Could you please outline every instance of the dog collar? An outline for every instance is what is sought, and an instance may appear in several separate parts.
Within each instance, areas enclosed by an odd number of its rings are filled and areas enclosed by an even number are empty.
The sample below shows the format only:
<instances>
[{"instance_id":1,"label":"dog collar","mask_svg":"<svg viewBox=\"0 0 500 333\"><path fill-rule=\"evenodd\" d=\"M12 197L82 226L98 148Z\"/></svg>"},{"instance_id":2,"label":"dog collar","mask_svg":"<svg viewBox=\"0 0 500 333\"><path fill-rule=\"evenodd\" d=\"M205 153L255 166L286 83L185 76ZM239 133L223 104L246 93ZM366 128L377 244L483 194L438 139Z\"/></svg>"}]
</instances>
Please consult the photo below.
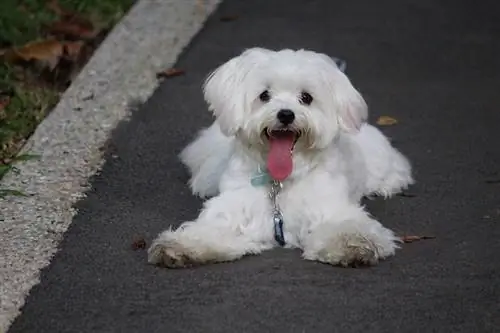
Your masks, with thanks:
<instances>
[{"instance_id":1,"label":"dog collar","mask_svg":"<svg viewBox=\"0 0 500 333\"><path fill-rule=\"evenodd\" d=\"M250 181L251 181L252 186L257 187L267 185L271 183L272 179L267 169L268 168L262 168L260 165L257 172L252 176Z\"/></svg>"}]
</instances>

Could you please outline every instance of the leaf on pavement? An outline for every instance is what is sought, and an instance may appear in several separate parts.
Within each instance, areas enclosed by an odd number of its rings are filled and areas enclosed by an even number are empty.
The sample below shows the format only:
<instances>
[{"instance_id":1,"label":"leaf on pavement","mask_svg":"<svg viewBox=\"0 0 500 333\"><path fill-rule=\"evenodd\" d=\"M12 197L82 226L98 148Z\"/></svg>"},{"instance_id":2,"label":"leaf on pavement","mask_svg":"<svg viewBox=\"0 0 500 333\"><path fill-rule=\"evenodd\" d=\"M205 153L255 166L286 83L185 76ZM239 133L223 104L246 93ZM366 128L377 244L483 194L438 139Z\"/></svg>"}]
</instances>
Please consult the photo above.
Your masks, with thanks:
<instances>
[{"instance_id":1,"label":"leaf on pavement","mask_svg":"<svg viewBox=\"0 0 500 333\"><path fill-rule=\"evenodd\" d=\"M434 239L437 237L433 236L427 236L409 235L403 235L405 236L401 236L400 238L403 243L411 243L417 241L429 239Z\"/></svg>"},{"instance_id":2,"label":"leaf on pavement","mask_svg":"<svg viewBox=\"0 0 500 333\"><path fill-rule=\"evenodd\" d=\"M168 78L178 76L185 74L185 71L181 69L171 68L166 70L165 70L158 73L156 75L158 79L163 78Z\"/></svg>"},{"instance_id":3,"label":"leaf on pavement","mask_svg":"<svg viewBox=\"0 0 500 333\"><path fill-rule=\"evenodd\" d=\"M224 16L221 16L220 19L221 22L229 22L237 20L240 17L237 15L228 15Z\"/></svg>"},{"instance_id":4,"label":"leaf on pavement","mask_svg":"<svg viewBox=\"0 0 500 333\"><path fill-rule=\"evenodd\" d=\"M58 40L49 40L35 41L18 48L13 48L7 51L4 56L7 61L13 63L20 60L25 61L37 61L43 63L52 70L56 67L63 52L63 45Z\"/></svg>"},{"instance_id":5,"label":"leaf on pavement","mask_svg":"<svg viewBox=\"0 0 500 333\"><path fill-rule=\"evenodd\" d=\"M383 126L387 126L394 125L398 123L398 120L394 118L387 116L380 116L376 122L376 124Z\"/></svg>"},{"instance_id":6,"label":"leaf on pavement","mask_svg":"<svg viewBox=\"0 0 500 333\"><path fill-rule=\"evenodd\" d=\"M144 239L142 238L137 238L132 244L132 248L135 252L135 250L144 249L146 248L146 243Z\"/></svg>"}]
</instances>

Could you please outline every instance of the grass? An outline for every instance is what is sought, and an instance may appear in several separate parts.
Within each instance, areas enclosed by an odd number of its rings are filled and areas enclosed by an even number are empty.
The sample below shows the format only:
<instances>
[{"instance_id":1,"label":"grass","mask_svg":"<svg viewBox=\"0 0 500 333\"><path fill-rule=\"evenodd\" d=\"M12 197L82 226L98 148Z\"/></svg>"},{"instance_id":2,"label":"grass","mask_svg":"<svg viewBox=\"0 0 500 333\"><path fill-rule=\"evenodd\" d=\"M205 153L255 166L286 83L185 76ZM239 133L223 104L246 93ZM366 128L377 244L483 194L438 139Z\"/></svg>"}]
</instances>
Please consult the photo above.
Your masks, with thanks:
<instances>
[{"instance_id":1,"label":"grass","mask_svg":"<svg viewBox=\"0 0 500 333\"><path fill-rule=\"evenodd\" d=\"M5 108L0 107L0 180L6 172L13 170L12 163L22 158L16 158L17 154L26 140L59 100L61 94L67 86L66 82L55 82L56 78L51 81L44 77L38 69L9 64L0 57L0 98L10 101ZM20 47L30 42L42 40L47 38L43 29L58 19L57 14L49 7L50 0L0 0L0 50L15 47ZM106 31L119 21L136 0L58 0L59 6L91 21L94 26ZM17 190L0 189L0 199L6 195L17 195ZM92 45L92 50L97 46L98 42Z\"/></svg>"},{"instance_id":2,"label":"grass","mask_svg":"<svg viewBox=\"0 0 500 333\"><path fill-rule=\"evenodd\" d=\"M49 0L2 0L0 3L0 41L2 44L19 45L38 39L41 35L40 27L57 19L57 15L48 7ZM59 0L59 4L64 8L79 13L95 22L107 26L113 25L121 18L134 2L134 0Z\"/></svg>"}]
</instances>

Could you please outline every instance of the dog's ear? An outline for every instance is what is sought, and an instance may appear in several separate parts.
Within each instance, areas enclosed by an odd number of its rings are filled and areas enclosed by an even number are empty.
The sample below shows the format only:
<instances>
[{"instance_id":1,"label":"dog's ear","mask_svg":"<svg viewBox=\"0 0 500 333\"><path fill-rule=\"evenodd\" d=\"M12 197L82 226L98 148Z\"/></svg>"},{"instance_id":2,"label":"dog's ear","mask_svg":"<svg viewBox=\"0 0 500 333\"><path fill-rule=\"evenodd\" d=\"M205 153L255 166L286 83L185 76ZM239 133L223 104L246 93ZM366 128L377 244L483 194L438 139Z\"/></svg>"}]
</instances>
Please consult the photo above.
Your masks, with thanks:
<instances>
[{"instance_id":1,"label":"dog's ear","mask_svg":"<svg viewBox=\"0 0 500 333\"><path fill-rule=\"evenodd\" d=\"M332 98L332 106L337 114L337 120L341 129L347 132L356 132L360 129L362 124L368 119L368 107L365 101L359 92L354 88L349 79L343 72L345 69L345 61L330 57L324 54L319 54L323 61L323 67L325 68L326 80L325 84Z\"/></svg>"},{"instance_id":2,"label":"dog's ear","mask_svg":"<svg viewBox=\"0 0 500 333\"><path fill-rule=\"evenodd\" d=\"M339 71L339 79L334 89L334 102L337 108L339 125L344 130L348 132L355 132L359 130L362 124L366 122L368 117L368 108L364 99L361 95L352 85L349 79L344 74Z\"/></svg>"},{"instance_id":3,"label":"dog's ear","mask_svg":"<svg viewBox=\"0 0 500 333\"><path fill-rule=\"evenodd\" d=\"M344 73L345 69L345 61L340 60L340 66L338 59L329 57L325 55L320 55L326 63L327 61L328 73L328 85L331 95L333 98L333 106L337 112L338 122L341 128L345 131L350 132L354 132L358 131L363 123L367 121L368 115L368 108L364 99L358 91L353 86L348 78Z\"/></svg>"},{"instance_id":4,"label":"dog's ear","mask_svg":"<svg viewBox=\"0 0 500 333\"><path fill-rule=\"evenodd\" d=\"M216 117L222 131L225 135L230 136L235 135L242 125L244 116L246 101L245 95L246 91L245 82L250 72L265 60L273 51L261 48L252 48L245 51L240 55L230 60L219 67L208 76L204 84L204 96L209 108Z\"/></svg>"}]
</instances>

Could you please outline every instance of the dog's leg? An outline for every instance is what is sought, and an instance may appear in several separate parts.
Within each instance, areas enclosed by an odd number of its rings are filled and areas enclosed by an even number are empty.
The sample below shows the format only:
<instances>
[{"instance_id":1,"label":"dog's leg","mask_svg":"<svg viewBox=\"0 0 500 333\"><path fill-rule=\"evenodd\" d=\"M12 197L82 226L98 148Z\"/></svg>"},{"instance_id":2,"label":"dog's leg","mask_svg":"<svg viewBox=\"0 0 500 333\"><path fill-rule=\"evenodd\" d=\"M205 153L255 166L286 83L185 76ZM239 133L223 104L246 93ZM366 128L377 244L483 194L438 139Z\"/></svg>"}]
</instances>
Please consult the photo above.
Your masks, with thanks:
<instances>
[{"instance_id":1,"label":"dog's leg","mask_svg":"<svg viewBox=\"0 0 500 333\"><path fill-rule=\"evenodd\" d=\"M265 201L266 196L255 189L251 189L226 192L207 201L203 210L197 220L185 223L175 230L167 230L161 233L153 243L148 252L148 261L153 264L157 264L172 268L203 264L208 263L229 261L238 259L247 254L256 254L273 246L271 240L273 236L265 234L272 231L262 231L257 227L258 221L263 220L265 216L269 215L269 208Z\"/></svg>"},{"instance_id":2,"label":"dog's leg","mask_svg":"<svg viewBox=\"0 0 500 333\"><path fill-rule=\"evenodd\" d=\"M302 196L303 207L308 207L300 212L296 212L292 215L302 216L308 228L302 228L299 236L304 258L310 260L314 260L335 265L349 266L359 264L375 265L379 260L394 254L397 247L397 238L392 231L386 228L367 214L363 208L349 200L347 196L347 187L345 177L339 177L333 181L324 177L311 177L297 189L301 193L307 193L306 197Z\"/></svg>"},{"instance_id":3,"label":"dog's leg","mask_svg":"<svg viewBox=\"0 0 500 333\"><path fill-rule=\"evenodd\" d=\"M374 265L381 259L394 255L397 245L398 240L392 231L384 227L377 221L373 219L359 207L352 206L350 207L337 207L337 212L336 216L328 221L324 221L312 227L307 236L303 237L303 258L310 260L314 260L334 265L350 266L363 265Z\"/></svg>"}]
</instances>

